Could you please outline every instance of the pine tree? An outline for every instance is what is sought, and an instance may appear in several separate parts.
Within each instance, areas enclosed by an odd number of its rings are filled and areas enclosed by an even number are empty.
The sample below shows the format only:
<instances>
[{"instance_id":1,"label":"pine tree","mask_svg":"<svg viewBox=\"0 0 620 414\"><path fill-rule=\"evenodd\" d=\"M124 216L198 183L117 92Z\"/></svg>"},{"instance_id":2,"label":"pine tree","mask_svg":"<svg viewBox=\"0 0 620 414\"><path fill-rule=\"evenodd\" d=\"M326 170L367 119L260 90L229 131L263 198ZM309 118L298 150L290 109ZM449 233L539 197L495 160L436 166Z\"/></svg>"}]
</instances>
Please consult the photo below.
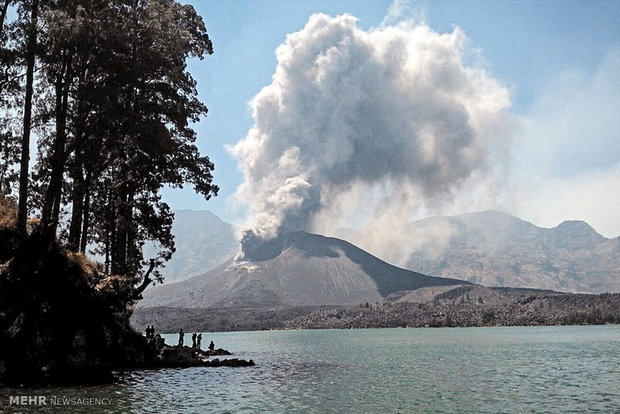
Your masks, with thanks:
<instances>
[{"instance_id":1,"label":"pine tree","mask_svg":"<svg viewBox=\"0 0 620 414\"><path fill-rule=\"evenodd\" d=\"M208 158L200 154L195 144L196 134L191 125L207 113L207 108L197 97L196 82L186 70L186 60L214 53L203 21L192 7L169 0L58 1L32 0L20 3L21 31L15 30L18 44L26 45L22 67L25 73L23 154L27 155L26 137L34 118L38 142L38 156L30 190L25 196L28 174L21 174L26 184L20 187L20 220L28 200L41 215L41 229L63 240L70 250L85 252L90 245L105 257L105 266L108 273L122 275L137 284L160 276L157 270L174 253L174 239L171 233L173 214L159 193L164 186L181 187L188 182L207 199L217 194L218 188L212 184L213 165ZM142 248L146 242L154 242L161 248L155 257L143 258ZM28 172L27 156L22 156L22 171ZM35 78L30 82L30 67ZM29 111L33 111L31 119L26 119Z\"/></svg>"}]
</instances>

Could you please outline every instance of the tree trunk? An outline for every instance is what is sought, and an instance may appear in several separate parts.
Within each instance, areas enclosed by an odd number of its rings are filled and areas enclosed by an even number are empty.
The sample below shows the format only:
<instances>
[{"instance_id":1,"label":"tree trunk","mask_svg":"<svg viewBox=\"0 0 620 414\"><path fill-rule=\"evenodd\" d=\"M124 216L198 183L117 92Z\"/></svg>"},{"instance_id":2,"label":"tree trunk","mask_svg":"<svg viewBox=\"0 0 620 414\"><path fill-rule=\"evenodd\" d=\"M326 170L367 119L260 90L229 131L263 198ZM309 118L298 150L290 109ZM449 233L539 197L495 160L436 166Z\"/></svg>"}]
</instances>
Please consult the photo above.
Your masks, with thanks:
<instances>
[{"instance_id":1,"label":"tree trunk","mask_svg":"<svg viewBox=\"0 0 620 414\"><path fill-rule=\"evenodd\" d=\"M55 234L59 220L62 191L62 185L65 167L66 155L65 147L67 137L66 132L66 128L68 104L69 84L71 79L71 56L65 52L61 71L58 75L55 88L56 98L56 108L55 112L56 120L56 136L54 144L54 152L52 158L52 168L50 176L50 182L45 195L45 200L42 213L42 226L51 234Z\"/></svg>"},{"instance_id":2,"label":"tree trunk","mask_svg":"<svg viewBox=\"0 0 620 414\"><path fill-rule=\"evenodd\" d=\"M81 167L75 167L73 177L72 210L72 214L68 239L69 248L74 251L79 251L81 244L81 236L83 216L84 198L84 181L82 175Z\"/></svg>"},{"instance_id":3,"label":"tree trunk","mask_svg":"<svg viewBox=\"0 0 620 414\"><path fill-rule=\"evenodd\" d=\"M91 172L88 170L85 183L85 193L83 207L83 224L79 250L80 252L85 253L88 241L88 232L90 224L90 198Z\"/></svg>"},{"instance_id":4,"label":"tree trunk","mask_svg":"<svg viewBox=\"0 0 620 414\"><path fill-rule=\"evenodd\" d=\"M115 243L116 237L116 230L115 215L116 209L115 202L111 188L108 192L108 212L113 213L109 215L106 213L104 228L106 237L105 252L106 257L105 264L106 274L112 274L112 265L113 247Z\"/></svg>"},{"instance_id":5,"label":"tree trunk","mask_svg":"<svg viewBox=\"0 0 620 414\"><path fill-rule=\"evenodd\" d=\"M106 231L105 242L105 274L111 274L111 263L110 252L111 238L110 233L107 229Z\"/></svg>"},{"instance_id":6,"label":"tree trunk","mask_svg":"<svg viewBox=\"0 0 620 414\"><path fill-rule=\"evenodd\" d=\"M12 0L5 0L2 6L2 9L0 13L0 36L4 29L4 23L7 13L9 5L11 1Z\"/></svg>"},{"instance_id":7,"label":"tree trunk","mask_svg":"<svg viewBox=\"0 0 620 414\"><path fill-rule=\"evenodd\" d=\"M85 199L89 190L84 175L85 164L84 155L86 115L84 96L84 86L85 70L83 66L79 72L76 97L77 103L77 113L74 117L75 133L74 152L73 161L70 171L73 183L72 202L72 216L69 231L69 235L68 240L70 248L75 251L81 251L81 239L86 237L83 231L88 228L88 222L84 228L83 224L85 212ZM93 168L85 166L89 171L88 175Z\"/></svg>"},{"instance_id":8,"label":"tree trunk","mask_svg":"<svg viewBox=\"0 0 620 414\"><path fill-rule=\"evenodd\" d=\"M126 230L127 234L126 239L126 275L132 278L136 278L140 269L141 256L141 252L137 245L137 233L136 224L133 219L134 205L134 201L135 195L133 191L129 191L127 197L127 204L128 206L127 211Z\"/></svg>"},{"instance_id":9,"label":"tree trunk","mask_svg":"<svg viewBox=\"0 0 620 414\"><path fill-rule=\"evenodd\" d=\"M112 264L111 268L112 274L121 275L126 275L127 271L127 260L128 222L128 206L127 185L125 182L121 187L116 204L115 218L114 222L115 234L115 240L113 241L112 258Z\"/></svg>"},{"instance_id":10,"label":"tree trunk","mask_svg":"<svg viewBox=\"0 0 620 414\"><path fill-rule=\"evenodd\" d=\"M28 40L26 58L26 83L24 105L23 132L21 147L19 194L17 229L20 234L26 235L27 231L27 218L28 214L27 201L28 185L29 163L30 158L29 153L31 124L33 85L37 28L38 10L38 0L34 0L32 4L30 28L28 35ZM5 8L9 5L7 1Z\"/></svg>"},{"instance_id":11,"label":"tree trunk","mask_svg":"<svg viewBox=\"0 0 620 414\"><path fill-rule=\"evenodd\" d=\"M68 240L69 248L74 251L79 251L81 245L82 229L82 225L84 213L84 205L86 194L86 181L84 177L83 167L81 157L80 135L76 133L76 145L73 165L70 169L70 173L73 183L71 198L72 204L71 223L70 221Z\"/></svg>"}]
</instances>

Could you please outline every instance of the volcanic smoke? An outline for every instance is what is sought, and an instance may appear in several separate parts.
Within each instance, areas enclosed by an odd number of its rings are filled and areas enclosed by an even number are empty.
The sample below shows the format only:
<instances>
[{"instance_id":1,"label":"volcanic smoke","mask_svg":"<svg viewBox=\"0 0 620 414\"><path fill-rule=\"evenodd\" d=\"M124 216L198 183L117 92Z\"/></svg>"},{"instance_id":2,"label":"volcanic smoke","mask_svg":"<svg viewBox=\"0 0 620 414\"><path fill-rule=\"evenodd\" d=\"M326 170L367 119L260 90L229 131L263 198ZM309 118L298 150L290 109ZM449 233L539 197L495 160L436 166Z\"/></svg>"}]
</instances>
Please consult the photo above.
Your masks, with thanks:
<instances>
[{"instance_id":1,"label":"volcanic smoke","mask_svg":"<svg viewBox=\"0 0 620 414\"><path fill-rule=\"evenodd\" d=\"M249 208L242 246L278 239L279 234L299 230L312 231L324 225L337 226L353 215L369 229L398 232L398 224L386 227L386 223L407 220L420 204L445 199L471 177L488 169L489 148L501 135L507 123L510 98L507 89L477 63L465 64L473 55L467 47L468 39L459 28L445 34L436 33L426 25L403 22L366 31L358 28L355 16L347 15L332 17L315 13L301 31L290 34L276 50L277 66L270 85L263 88L251 101L254 123L246 137L229 149L237 160L245 179L236 191L236 197Z\"/></svg>"}]
</instances>

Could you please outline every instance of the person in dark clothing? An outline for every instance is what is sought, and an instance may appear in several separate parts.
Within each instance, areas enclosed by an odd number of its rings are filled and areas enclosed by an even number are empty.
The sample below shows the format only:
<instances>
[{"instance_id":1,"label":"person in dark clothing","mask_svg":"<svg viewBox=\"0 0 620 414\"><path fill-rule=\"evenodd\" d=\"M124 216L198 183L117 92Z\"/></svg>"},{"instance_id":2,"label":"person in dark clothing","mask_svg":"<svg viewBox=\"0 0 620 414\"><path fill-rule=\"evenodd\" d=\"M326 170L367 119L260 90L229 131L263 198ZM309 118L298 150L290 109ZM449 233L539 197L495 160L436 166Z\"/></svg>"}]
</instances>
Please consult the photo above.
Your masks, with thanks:
<instances>
[{"instance_id":1,"label":"person in dark clothing","mask_svg":"<svg viewBox=\"0 0 620 414\"><path fill-rule=\"evenodd\" d=\"M197 333L195 331L192 335L192 348L196 348L197 344L196 341L197 337Z\"/></svg>"},{"instance_id":2,"label":"person in dark clothing","mask_svg":"<svg viewBox=\"0 0 620 414\"><path fill-rule=\"evenodd\" d=\"M200 349L201 347L202 334L200 334L202 333L198 334L197 339L197 348Z\"/></svg>"},{"instance_id":3,"label":"person in dark clothing","mask_svg":"<svg viewBox=\"0 0 620 414\"><path fill-rule=\"evenodd\" d=\"M214 344L214 343L215 342L211 341L208 348L209 348L209 351L213 351L215 347Z\"/></svg>"},{"instance_id":4,"label":"person in dark clothing","mask_svg":"<svg viewBox=\"0 0 620 414\"><path fill-rule=\"evenodd\" d=\"M184 342L184 334L183 329L180 329L179 334L179 340L178 344L179 346L183 346Z\"/></svg>"},{"instance_id":5,"label":"person in dark clothing","mask_svg":"<svg viewBox=\"0 0 620 414\"><path fill-rule=\"evenodd\" d=\"M164 347L165 343L165 341L158 332L154 337L153 340L155 347L155 349L159 351L160 350Z\"/></svg>"}]
</instances>

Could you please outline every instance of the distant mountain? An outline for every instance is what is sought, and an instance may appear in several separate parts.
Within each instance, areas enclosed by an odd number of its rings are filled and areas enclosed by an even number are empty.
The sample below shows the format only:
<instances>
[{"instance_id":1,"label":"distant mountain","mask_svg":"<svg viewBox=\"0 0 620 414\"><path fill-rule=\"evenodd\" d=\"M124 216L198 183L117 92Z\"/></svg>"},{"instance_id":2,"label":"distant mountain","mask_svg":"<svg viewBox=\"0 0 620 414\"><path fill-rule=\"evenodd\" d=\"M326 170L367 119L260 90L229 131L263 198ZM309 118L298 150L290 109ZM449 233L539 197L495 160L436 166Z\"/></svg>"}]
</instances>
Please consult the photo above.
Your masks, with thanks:
<instances>
[{"instance_id":1,"label":"distant mountain","mask_svg":"<svg viewBox=\"0 0 620 414\"><path fill-rule=\"evenodd\" d=\"M526 287L573 292L601 293L606 292L620 292L620 237L608 239L600 235L586 223L581 221L567 221L552 229L541 228L512 216L494 210L447 217L434 217L412 223L408 230L411 235L414 251L402 267L425 274L460 279L487 286ZM177 251L163 272L167 282L174 282L207 272L235 255L240 247L232 226L208 211L175 210L173 232L176 237ZM348 234L342 233L341 238L349 239Z\"/></svg>"},{"instance_id":2,"label":"distant mountain","mask_svg":"<svg viewBox=\"0 0 620 414\"><path fill-rule=\"evenodd\" d=\"M252 257L260 259L251 262L229 260L217 268L198 276L178 283L166 284L147 289L144 293L144 300L139 302L139 307L151 307L160 306L194 308L219 307L347 305L380 301L395 291L412 290L427 286L441 286L468 283L458 280L432 277L393 266L342 240L303 232L294 232L280 237L273 241L253 250Z\"/></svg>"},{"instance_id":3,"label":"distant mountain","mask_svg":"<svg viewBox=\"0 0 620 414\"><path fill-rule=\"evenodd\" d=\"M415 243L415 250L404 267L432 275L458 278L486 286L524 287L574 292L602 293L607 292L620 292L620 238L608 239L602 236L586 223L582 221L567 221L552 229L541 228L509 215L495 211L485 211L449 217L435 217L415 222L409 230Z\"/></svg>"},{"instance_id":4,"label":"distant mountain","mask_svg":"<svg viewBox=\"0 0 620 414\"><path fill-rule=\"evenodd\" d=\"M205 210L176 210L172 230L175 237L176 251L162 272L168 282L183 280L202 273L219 265L236 254L239 248L239 242L236 236L232 225L223 221L217 215ZM145 246L146 250L145 257L152 253L155 249Z\"/></svg>"}]
</instances>

